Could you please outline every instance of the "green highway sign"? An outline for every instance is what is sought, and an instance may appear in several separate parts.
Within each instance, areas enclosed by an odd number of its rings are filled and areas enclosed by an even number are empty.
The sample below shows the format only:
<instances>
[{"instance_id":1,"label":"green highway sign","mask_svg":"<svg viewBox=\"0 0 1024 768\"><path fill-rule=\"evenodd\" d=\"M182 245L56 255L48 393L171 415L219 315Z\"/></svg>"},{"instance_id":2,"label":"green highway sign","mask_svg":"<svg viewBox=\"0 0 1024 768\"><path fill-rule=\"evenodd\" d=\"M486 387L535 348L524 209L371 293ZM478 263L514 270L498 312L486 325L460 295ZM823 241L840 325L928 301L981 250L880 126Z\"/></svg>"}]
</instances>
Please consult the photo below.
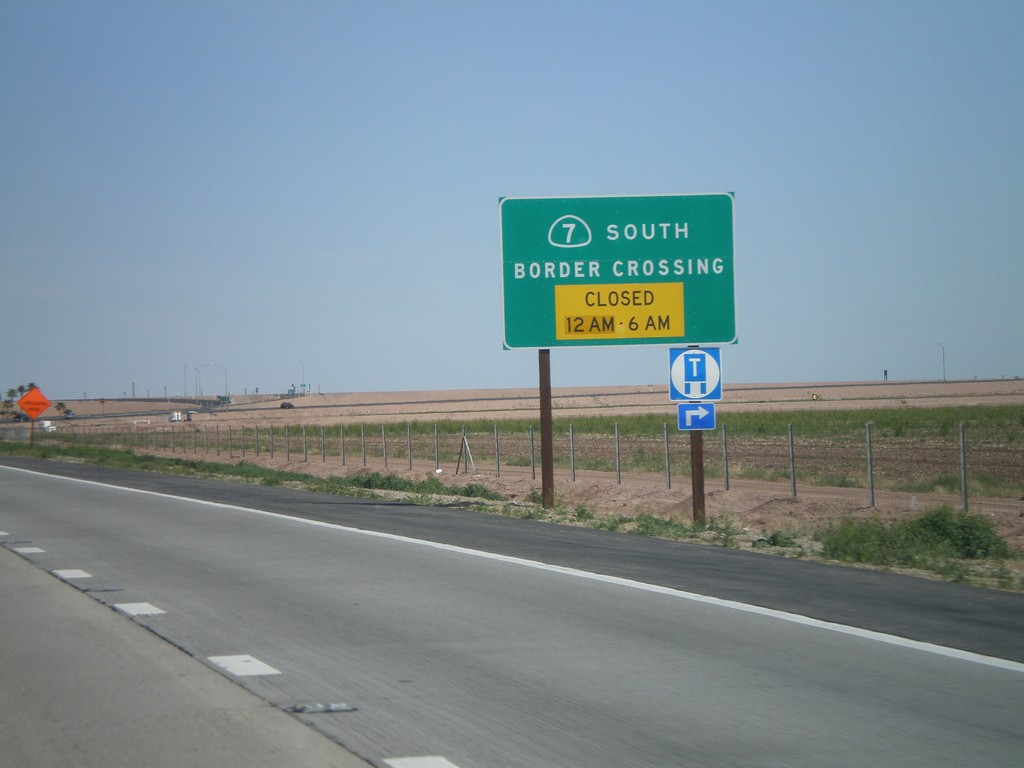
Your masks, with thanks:
<instances>
[{"instance_id":1,"label":"green highway sign","mask_svg":"<svg viewBox=\"0 0 1024 768\"><path fill-rule=\"evenodd\" d=\"M723 194L565 198L507 197L499 201L503 271L504 343L507 348L537 348L639 344L727 344L736 343L734 272L733 195Z\"/></svg>"}]
</instances>

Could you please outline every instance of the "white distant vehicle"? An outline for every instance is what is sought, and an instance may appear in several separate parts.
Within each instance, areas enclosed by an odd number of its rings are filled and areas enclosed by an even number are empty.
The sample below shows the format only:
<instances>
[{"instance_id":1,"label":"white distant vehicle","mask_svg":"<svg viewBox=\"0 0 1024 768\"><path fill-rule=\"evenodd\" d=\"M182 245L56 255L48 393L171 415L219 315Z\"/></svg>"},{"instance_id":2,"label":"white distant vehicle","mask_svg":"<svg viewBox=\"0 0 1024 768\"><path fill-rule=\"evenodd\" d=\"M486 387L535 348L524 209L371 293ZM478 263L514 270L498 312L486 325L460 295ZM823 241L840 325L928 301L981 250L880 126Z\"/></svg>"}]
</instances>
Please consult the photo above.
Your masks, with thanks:
<instances>
[{"instance_id":1,"label":"white distant vehicle","mask_svg":"<svg viewBox=\"0 0 1024 768\"><path fill-rule=\"evenodd\" d=\"M179 411L175 411L170 413L169 420L171 422L177 422L192 421L192 417L193 411L183 412Z\"/></svg>"},{"instance_id":2,"label":"white distant vehicle","mask_svg":"<svg viewBox=\"0 0 1024 768\"><path fill-rule=\"evenodd\" d=\"M40 428L45 432L55 432L57 428L51 421L47 420L40 421Z\"/></svg>"}]
</instances>

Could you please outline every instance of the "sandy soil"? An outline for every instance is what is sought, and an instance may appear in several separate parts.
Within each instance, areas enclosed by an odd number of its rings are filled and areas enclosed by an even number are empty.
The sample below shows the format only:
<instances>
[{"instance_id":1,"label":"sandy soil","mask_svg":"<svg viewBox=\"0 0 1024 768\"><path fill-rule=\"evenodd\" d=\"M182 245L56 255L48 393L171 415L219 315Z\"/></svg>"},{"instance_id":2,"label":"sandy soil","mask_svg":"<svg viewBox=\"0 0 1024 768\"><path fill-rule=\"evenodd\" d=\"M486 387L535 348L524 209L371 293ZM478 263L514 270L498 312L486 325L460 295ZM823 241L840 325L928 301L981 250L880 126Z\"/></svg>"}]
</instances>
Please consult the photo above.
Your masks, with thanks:
<instances>
[{"instance_id":1,"label":"sandy soil","mask_svg":"<svg viewBox=\"0 0 1024 768\"><path fill-rule=\"evenodd\" d=\"M252 421L257 416L262 421L274 420L315 424L362 420L375 422L466 418L536 418L539 406L537 388L529 389L503 389L313 394L302 397L267 395L232 396L232 405L206 413L211 401L179 400L158 401L132 400L69 400L64 403L80 416L125 418L130 414L152 418L177 410L199 409L198 420L215 419L220 423ZM808 410L1024 404L1024 379L1004 379L1000 380L729 385L719 406L719 414L769 410ZM643 385L579 388L554 388L553 409L556 417L568 415L656 413L674 421L676 407L669 399L667 386ZM52 406L39 419L56 419L60 416ZM294 409L280 409L283 402L294 404Z\"/></svg>"}]
</instances>

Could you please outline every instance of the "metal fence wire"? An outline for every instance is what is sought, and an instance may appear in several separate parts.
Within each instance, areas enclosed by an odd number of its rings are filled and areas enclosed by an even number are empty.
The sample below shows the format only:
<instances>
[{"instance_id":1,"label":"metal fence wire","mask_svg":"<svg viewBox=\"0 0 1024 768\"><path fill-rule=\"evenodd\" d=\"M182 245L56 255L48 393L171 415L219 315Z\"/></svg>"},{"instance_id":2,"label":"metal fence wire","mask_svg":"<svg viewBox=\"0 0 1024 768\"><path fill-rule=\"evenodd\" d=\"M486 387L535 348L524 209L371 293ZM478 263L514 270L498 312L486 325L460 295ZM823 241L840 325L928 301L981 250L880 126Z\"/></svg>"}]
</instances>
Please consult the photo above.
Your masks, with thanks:
<instances>
[{"instance_id":1,"label":"metal fence wire","mask_svg":"<svg viewBox=\"0 0 1024 768\"><path fill-rule=\"evenodd\" d=\"M857 507L875 507L882 494L891 502L898 494L906 507L940 496L965 510L976 502L1024 508L1024 430L1001 441L971 440L970 431L961 423L955 434L879 434L867 423L862 435L839 437L800 436L792 427L779 434L733 434L726 425L704 434L704 482L708 492L740 489L770 496L838 500ZM100 445L143 453L231 461L250 461L280 467L318 462L341 474L362 470L411 471L442 470L456 476L469 474L484 482L488 478L539 482L540 466L539 429L502 431L500 423L487 430L405 424L263 425L228 426L195 423L104 427L76 426L33 436L37 443ZM570 428L554 435L553 445L556 488L569 495L575 483L687 491L691 472L688 436L665 424L657 434L623 434L616 424L612 433L593 433ZM24 429L6 439L26 438Z\"/></svg>"}]
</instances>

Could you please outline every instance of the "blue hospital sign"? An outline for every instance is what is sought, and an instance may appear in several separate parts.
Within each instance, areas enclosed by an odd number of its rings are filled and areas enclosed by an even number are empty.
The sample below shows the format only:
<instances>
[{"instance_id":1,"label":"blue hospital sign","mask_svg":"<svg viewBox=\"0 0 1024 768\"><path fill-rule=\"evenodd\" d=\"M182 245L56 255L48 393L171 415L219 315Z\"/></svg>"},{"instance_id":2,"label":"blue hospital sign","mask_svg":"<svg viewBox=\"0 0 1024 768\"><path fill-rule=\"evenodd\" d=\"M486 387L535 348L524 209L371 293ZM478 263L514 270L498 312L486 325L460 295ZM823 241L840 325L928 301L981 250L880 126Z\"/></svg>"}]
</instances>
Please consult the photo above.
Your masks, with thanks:
<instances>
[{"instance_id":1,"label":"blue hospital sign","mask_svg":"<svg viewBox=\"0 0 1024 768\"><path fill-rule=\"evenodd\" d=\"M720 401L722 397L721 352L720 348L677 348L669 350L670 384L670 401Z\"/></svg>"}]
</instances>

